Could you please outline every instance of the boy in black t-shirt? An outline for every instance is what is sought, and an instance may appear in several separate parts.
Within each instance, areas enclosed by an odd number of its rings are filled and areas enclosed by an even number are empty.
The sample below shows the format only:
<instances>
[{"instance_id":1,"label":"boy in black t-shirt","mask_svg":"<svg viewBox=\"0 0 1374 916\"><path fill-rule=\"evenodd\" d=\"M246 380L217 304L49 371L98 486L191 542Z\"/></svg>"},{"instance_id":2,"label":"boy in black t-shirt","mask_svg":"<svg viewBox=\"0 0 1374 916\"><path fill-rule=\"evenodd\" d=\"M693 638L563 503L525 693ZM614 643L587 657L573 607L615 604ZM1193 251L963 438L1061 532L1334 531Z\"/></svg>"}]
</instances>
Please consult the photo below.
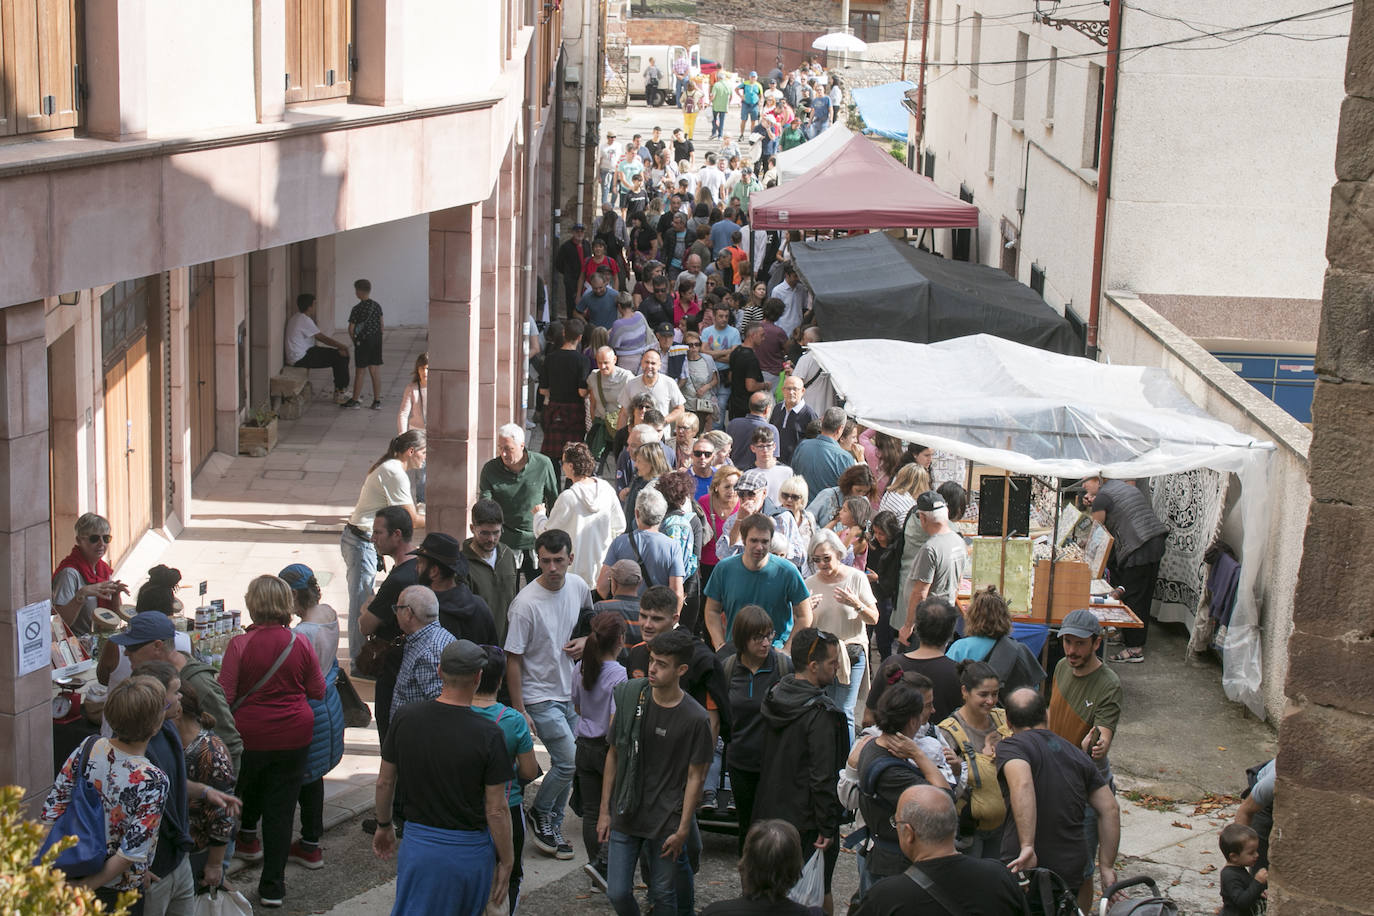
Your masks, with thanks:
<instances>
[{"instance_id":1,"label":"boy in black t-shirt","mask_svg":"<svg viewBox=\"0 0 1374 916\"><path fill-rule=\"evenodd\" d=\"M1267 881L1268 875L1267 868L1261 868L1252 875L1249 870L1259 859L1259 834L1252 828L1243 824L1233 823L1223 829L1219 837L1219 848L1227 860L1220 877L1222 904L1221 916L1258 916L1266 911Z\"/></svg>"},{"instance_id":2,"label":"boy in black t-shirt","mask_svg":"<svg viewBox=\"0 0 1374 916\"><path fill-rule=\"evenodd\" d=\"M634 873L642 855L648 857L650 906L655 913L694 912L693 899L679 900L679 887L692 898L687 847L712 751L709 721L704 708L683 691L679 680L687 671L694 649L691 636L676 630L656 636L650 644L649 679L627 681L615 690L616 706L611 726L611 744L606 757L598 831L600 842L609 843L607 893L617 912L638 911L634 896ZM688 871L688 881L679 883L679 872Z\"/></svg>"},{"instance_id":3,"label":"boy in black t-shirt","mask_svg":"<svg viewBox=\"0 0 1374 916\"><path fill-rule=\"evenodd\" d=\"M352 397L341 406L345 408L356 409L361 407L360 394L365 369L369 373L373 394L371 408L377 410L381 408L379 367L383 364L382 350L383 332L383 314L381 306L370 297L372 287L368 279L359 279L354 283L355 294L360 301L351 310L348 321L348 331L353 342L355 355L355 373Z\"/></svg>"},{"instance_id":4,"label":"boy in black t-shirt","mask_svg":"<svg viewBox=\"0 0 1374 916\"><path fill-rule=\"evenodd\" d=\"M728 363L732 383L727 406L728 419L735 419L749 413L748 402L751 394L766 387L759 361L754 349L762 339L764 330L762 323L750 322L741 330L742 343L733 348Z\"/></svg>"}]
</instances>

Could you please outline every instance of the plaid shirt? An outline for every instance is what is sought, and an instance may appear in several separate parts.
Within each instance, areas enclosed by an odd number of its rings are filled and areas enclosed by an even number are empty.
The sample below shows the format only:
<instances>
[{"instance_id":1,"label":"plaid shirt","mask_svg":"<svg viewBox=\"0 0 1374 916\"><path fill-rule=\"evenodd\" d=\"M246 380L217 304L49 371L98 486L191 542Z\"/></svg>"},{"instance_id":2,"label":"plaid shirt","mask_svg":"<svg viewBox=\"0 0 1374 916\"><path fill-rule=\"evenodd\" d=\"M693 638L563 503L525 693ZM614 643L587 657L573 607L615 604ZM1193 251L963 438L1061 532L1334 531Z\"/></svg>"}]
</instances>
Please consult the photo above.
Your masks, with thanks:
<instances>
[{"instance_id":1,"label":"plaid shirt","mask_svg":"<svg viewBox=\"0 0 1374 916\"><path fill-rule=\"evenodd\" d=\"M405 637L403 656L395 685L390 711L393 717L400 708L409 703L431 700L439 696L442 685L437 669L443 649L456 638L451 634L436 621Z\"/></svg>"}]
</instances>

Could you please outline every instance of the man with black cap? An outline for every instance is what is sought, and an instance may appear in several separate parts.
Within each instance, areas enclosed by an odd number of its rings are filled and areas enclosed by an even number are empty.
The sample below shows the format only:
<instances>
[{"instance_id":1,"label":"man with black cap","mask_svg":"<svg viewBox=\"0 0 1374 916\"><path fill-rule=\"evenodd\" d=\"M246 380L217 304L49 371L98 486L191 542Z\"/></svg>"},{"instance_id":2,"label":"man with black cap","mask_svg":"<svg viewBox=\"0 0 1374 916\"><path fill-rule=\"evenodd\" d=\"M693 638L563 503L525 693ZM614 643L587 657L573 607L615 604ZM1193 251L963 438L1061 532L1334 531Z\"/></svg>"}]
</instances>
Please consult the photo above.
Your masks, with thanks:
<instances>
[{"instance_id":1,"label":"man with black cap","mask_svg":"<svg viewBox=\"0 0 1374 916\"><path fill-rule=\"evenodd\" d=\"M1125 648L1109 660L1129 664L1143 662L1155 582L1170 528L1155 514L1148 496L1138 487L1121 480L1108 480L1099 475L1091 475L1081 481L1094 520L1105 527L1114 539L1109 561L1109 571L1112 582L1123 590L1122 600L1142 622L1142 627L1121 631Z\"/></svg>"},{"instance_id":2,"label":"man with black cap","mask_svg":"<svg viewBox=\"0 0 1374 916\"><path fill-rule=\"evenodd\" d=\"M1114 793L1114 785L1108 755L1120 718L1123 701L1123 691L1118 676L1097 655L1101 645L1101 624L1090 609L1078 609L1070 612L1060 625L1059 634L1064 654L1054 670L1049 712L1050 731L1082 748L1092 759ZM1097 820L1095 810L1089 805L1085 810L1085 830L1089 867L1085 878L1091 878L1091 863L1097 848ZM1086 910L1091 906L1091 885L1089 881L1085 896L1080 892L1080 907Z\"/></svg>"},{"instance_id":3,"label":"man with black cap","mask_svg":"<svg viewBox=\"0 0 1374 916\"><path fill-rule=\"evenodd\" d=\"M433 591L438 604L438 623L457 639L468 639L480 645L497 644L498 636L493 616L486 602L471 591L467 584L469 565L456 538L444 533L427 534L420 547L411 552L416 558L418 580Z\"/></svg>"},{"instance_id":4,"label":"man with black cap","mask_svg":"<svg viewBox=\"0 0 1374 916\"><path fill-rule=\"evenodd\" d=\"M505 795L506 783L515 777L501 727L470 708L488 657L481 647L466 639L453 641L444 648L435 667L443 687L432 701L413 704L399 711L382 746L375 800L377 812L390 811L394 794L399 790L406 800L405 854L399 857L394 913L448 912L481 913L489 903L500 907L506 897L514 861L510 817ZM375 855L386 860L397 849L393 821L379 822L372 841Z\"/></svg>"},{"instance_id":5,"label":"man with black cap","mask_svg":"<svg viewBox=\"0 0 1374 916\"><path fill-rule=\"evenodd\" d=\"M555 267L562 278L565 291L566 317L572 317L582 287L585 264L591 256L591 247L586 237L584 224L578 223L572 227L572 237L562 243L559 247L555 261Z\"/></svg>"},{"instance_id":6,"label":"man with black cap","mask_svg":"<svg viewBox=\"0 0 1374 916\"><path fill-rule=\"evenodd\" d=\"M920 525L927 538L913 564L906 604L894 608L891 625L898 630L898 641L904 645L910 643L915 621L914 608L928 597L940 597L956 608L960 582L971 572L971 564L963 538L950 526L947 505L943 497L933 490L921 494L917 499L915 509L919 514Z\"/></svg>"}]
</instances>

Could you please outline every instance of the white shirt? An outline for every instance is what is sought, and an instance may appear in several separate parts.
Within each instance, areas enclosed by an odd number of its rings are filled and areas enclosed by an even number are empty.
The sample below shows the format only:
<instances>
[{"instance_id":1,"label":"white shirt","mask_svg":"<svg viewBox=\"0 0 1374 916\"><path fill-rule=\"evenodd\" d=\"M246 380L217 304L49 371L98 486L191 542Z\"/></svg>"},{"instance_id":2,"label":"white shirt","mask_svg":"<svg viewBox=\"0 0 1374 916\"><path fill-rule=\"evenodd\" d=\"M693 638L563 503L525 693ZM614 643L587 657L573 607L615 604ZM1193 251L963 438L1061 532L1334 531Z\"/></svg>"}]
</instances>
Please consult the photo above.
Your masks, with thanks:
<instances>
[{"instance_id":1,"label":"white shirt","mask_svg":"<svg viewBox=\"0 0 1374 916\"><path fill-rule=\"evenodd\" d=\"M287 364L293 365L304 357L306 353L314 344L315 336L321 332L310 316L303 312L297 312L286 319L284 347Z\"/></svg>"},{"instance_id":2,"label":"white shirt","mask_svg":"<svg viewBox=\"0 0 1374 916\"><path fill-rule=\"evenodd\" d=\"M586 379L586 388L595 396L596 408L594 416L599 417L603 416L608 406L613 410L618 409L621 401L621 395L626 384L634 378L634 374L629 370L617 365L612 370L610 376L602 375L599 370L593 370ZM604 391L604 403L601 395Z\"/></svg>"},{"instance_id":3,"label":"white shirt","mask_svg":"<svg viewBox=\"0 0 1374 916\"><path fill-rule=\"evenodd\" d=\"M371 531L373 520L377 512L389 506L408 506L414 502L410 487L410 480L401 461L389 458L367 476L354 509L348 523L365 531Z\"/></svg>"},{"instance_id":4,"label":"white shirt","mask_svg":"<svg viewBox=\"0 0 1374 916\"><path fill-rule=\"evenodd\" d=\"M548 700L569 701L572 694L573 662L562 650L571 637L582 610L592 606L591 591L585 581L570 571L565 577L563 587L558 591L549 591L536 579L524 587L511 602L508 611L508 632L504 647L506 651L522 656L522 694L525 705Z\"/></svg>"},{"instance_id":5,"label":"white shirt","mask_svg":"<svg viewBox=\"0 0 1374 916\"><path fill-rule=\"evenodd\" d=\"M621 158L620 149L616 143L609 142L602 145L600 149L599 168L604 171L609 171L614 169Z\"/></svg>"},{"instance_id":6,"label":"white shirt","mask_svg":"<svg viewBox=\"0 0 1374 916\"><path fill-rule=\"evenodd\" d=\"M699 171L698 178L699 186L708 190L715 201L719 202L721 188L724 184L726 175L717 165Z\"/></svg>"},{"instance_id":7,"label":"white shirt","mask_svg":"<svg viewBox=\"0 0 1374 916\"><path fill-rule=\"evenodd\" d=\"M656 408L666 417L674 409L684 403L685 399L678 385L661 371L652 387L646 385L642 376L636 376L627 382L621 392L620 399L620 409L628 411L633 398L641 393L648 392L654 399Z\"/></svg>"}]
</instances>

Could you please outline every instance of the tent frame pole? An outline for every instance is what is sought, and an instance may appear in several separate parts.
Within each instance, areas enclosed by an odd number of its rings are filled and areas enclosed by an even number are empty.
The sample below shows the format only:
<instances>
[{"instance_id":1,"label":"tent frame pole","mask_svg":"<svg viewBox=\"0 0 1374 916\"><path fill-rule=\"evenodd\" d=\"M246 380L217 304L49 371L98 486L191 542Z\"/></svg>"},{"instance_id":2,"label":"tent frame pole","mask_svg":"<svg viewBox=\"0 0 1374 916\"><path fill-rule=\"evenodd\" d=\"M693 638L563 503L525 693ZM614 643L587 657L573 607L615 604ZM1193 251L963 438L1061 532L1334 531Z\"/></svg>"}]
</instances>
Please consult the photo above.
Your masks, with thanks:
<instances>
[{"instance_id":1,"label":"tent frame pole","mask_svg":"<svg viewBox=\"0 0 1374 916\"><path fill-rule=\"evenodd\" d=\"M1061 519L1062 503L1061 479L1056 475L1054 488L1055 492L1055 510L1051 538L1050 565L1045 617L1045 625L1047 630L1046 639L1041 655L1041 667L1045 667L1048 661L1050 639L1049 634L1050 623L1052 618L1054 602L1054 585L1057 562L1058 536L1058 526Z\"/></svg>"}]
</instances>

